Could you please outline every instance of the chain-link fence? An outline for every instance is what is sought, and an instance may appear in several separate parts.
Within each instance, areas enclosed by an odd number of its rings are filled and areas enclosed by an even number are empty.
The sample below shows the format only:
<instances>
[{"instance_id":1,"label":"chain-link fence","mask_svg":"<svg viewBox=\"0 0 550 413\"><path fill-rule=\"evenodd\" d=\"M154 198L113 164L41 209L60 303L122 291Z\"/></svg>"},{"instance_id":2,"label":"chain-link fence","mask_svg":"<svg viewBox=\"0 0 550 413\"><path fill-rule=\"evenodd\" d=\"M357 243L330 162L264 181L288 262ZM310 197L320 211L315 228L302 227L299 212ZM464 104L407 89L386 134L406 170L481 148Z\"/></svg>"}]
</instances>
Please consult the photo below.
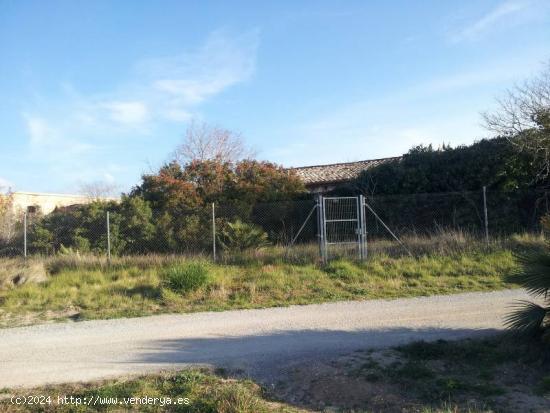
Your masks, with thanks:
<instances>
[{"instance_id":1,"label":"chain-link fence","mask_svg":"<svg viewBox=\"0 0 550 413\"><path fill-rule=\"evenodd\" d=\"M382 249L387 252L406 251L421 240L461 236L468 242L493 240L519 233L540 233L540 218L549 212L548 192L542 191L487 192L485 197L482 190L469 192L393 195L365 195L364 211L345 210L346 217L331 210L329 222L325 224L319 217L318 199L261 203L250 205L243 203L217 203L198 208L178 209L167 214L123 205L97 203L59 209L45 216L29 213L12 214L0 217L0 256L50 255L67 253L112 256L151 254L204 255L220 261L228 262L262 256L270 259L312 262L319 260L322 254L319 241L323 233L322 226L326 225L325 233L327 240L352 244L357 234L366 237L367 249L371 254ZM350 214L361 220L361 234L354 232L354 223L348 220ZM351 226L343 238L332 229L336 227ZM355 251L356 247L352 245L348 250Z\"/></svg>"}]
</instances>

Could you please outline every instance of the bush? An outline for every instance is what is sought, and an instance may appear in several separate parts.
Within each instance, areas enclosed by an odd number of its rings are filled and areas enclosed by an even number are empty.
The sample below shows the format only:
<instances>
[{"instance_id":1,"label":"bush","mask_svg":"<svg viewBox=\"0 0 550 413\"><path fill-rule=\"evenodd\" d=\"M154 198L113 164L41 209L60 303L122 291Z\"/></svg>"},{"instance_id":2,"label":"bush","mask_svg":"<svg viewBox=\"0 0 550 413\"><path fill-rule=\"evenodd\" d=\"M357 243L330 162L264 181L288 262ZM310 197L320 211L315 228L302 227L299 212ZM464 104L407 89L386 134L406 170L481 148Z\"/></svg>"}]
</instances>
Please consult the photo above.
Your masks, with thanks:
<instances>
[{"instance_id":1,"label":"bush","mask_svg":"<svg viewBox=\"0 0 550 413\"><path fill-rule=\"evenodd\" d=\"M182 292L184 293L197 290L208 283L209 279L209 274L208 269L204 263L198 262L189 263L176 265L169 267L162 272L162 278L167 288L175 292Z\"/></svg>"},{"instance_id":2,"label":"bush","mask_svg":"<svg viewBox=\"0 0 550 413\"><path fill-rule=\"evenodd\" d=\"M269 245L268 236L261 228L253 224L245 223L238 219L231 223L227 223L226 227L221 232L220 243L225 250L232 252L241 252L252 249L258 250Z\"/></svg>"}]
</instances>

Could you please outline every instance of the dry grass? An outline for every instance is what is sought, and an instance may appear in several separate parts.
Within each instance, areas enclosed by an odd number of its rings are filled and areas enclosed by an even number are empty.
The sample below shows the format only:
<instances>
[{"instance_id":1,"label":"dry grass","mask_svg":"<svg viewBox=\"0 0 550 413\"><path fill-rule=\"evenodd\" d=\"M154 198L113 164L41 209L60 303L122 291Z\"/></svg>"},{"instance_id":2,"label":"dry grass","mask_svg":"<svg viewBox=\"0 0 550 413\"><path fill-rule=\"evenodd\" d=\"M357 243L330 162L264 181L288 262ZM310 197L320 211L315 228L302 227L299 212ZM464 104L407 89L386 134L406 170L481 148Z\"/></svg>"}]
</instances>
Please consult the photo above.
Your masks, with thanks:
<instances>
[{"instance_id":1,"label":"dry grass","mask_svg":"<svg viewBox=\"0 0 550 413\"><path fill-rule=\"evenodd\" d=\"M408 256L419 257L428 255L449 256L467 253L490 253L505 250L516 250L531 246L544 246L545 240L541 235L527 233L514 235L506 237L491 237L489 244L475 235L461 231L441 231L428 236L408 235L401 237L401 244L392 239L369 239L367 245L367 253L369 258L388 257L396 258ZM318 243L295 244L292 248L276 247L265 248L258 251L247 251L243 253L222 257L222 262L229 264L238 264L257 263L270 264L284 262L296 264L320 263ZM329 255L334 258L357 260L357 250L355 246L329 246Z\"/></svg>"},{"instance_id":2,"label":"dry grass","mask_svg":"<svg viewBox=\"0 0 550 413\"><path fill-rule=\"evenodd\" d=\"M246 413L299 412L305 411L285 404L267 400L260 386L249 380L226 379L206 370L189 369L174 373L165 373L128 379L121 379L83 384L68 384L45 387L28 391L0 391L0 397L4 396L4 401L0 400L0 410L11 413L26 412L92 412L96 411L109 412L178 412L201 413ZM10 396L24 396L31 394L50 396L52 405L30 405L20 406L9 403ZM57 404L58 398L71 397L80 402L80 406ZM157 403L143 404L136 401L128 405L129 398L143 399L147 398L157 398ZM98 406L84 406L84 399L96 401ZM168 398L179 405L167 405Z\"/></svg>"},{"instance_id":3,"label":"dry grass","mask_svg":"<svg viewBox=\"0 0 550 413\"><path fill-rule=\"evenodd\" d=\"M40 283L47 280L47 272L43 260L39 259L34 259L26 261L22 259L6 259L0 261L0 290L10 289L26 283Z\"/></svg>"},{"instance_id":4,"label":"dry grass","mask_svg":"<svg viewBox=\"0 0 550 413\"><path fill-rule=\"evenodd\" d=\"M154 314L269 307L334 301L400 297L494 290L508 287L501 278L516 268L512 250L528 245L542 245L542 239L524 236L492 242L488 245L473 242L465 235L447 234L445 237L409 240L408 245L415 253L411 256L397 253L394 245L387 245L383 242L371 243L371 254L365 263L339 258L325 267L313 260L317 253L316 246L306 245L294 249L291 257L281 248L271 248L256 252L226 258L216 264L207 262L205 258L162 255L150 255L113 258L109 263L105 257L70 255L30 259L26 262L20 259L4 259L0 261L0 326L5 327L68 319L76 320L139 316ZM175 292L169 289L163 277L170 269L193 261L206 267L208 282L195 290L186 292ZM420 253L431 248L431 253Z\"/></svg>"},{"instance_id":5,"label":"dry grass","mask_svg":"<svg viewBox=\"0 0 550 413\"><path fill-rule=\"evenodd\" d=\"M363 264L357 264L343 260L334 262L325 269L312 265L291 265L287 264L244 266L209 265L209 283L195 291L184 293L176 293L165 287L160 277L158 268L143 269L132 267L102 270L63 270L39 284L31 283L0 291L0 326L6 327L55 320L71 319L75 320L141 316L155 314L270 307L347 300L406 297L412 296L495 290L507 287L501 277L516 268L511 252L504 251L487 255L463 255L453 258L446 257L400 258L383 257Z\"/></svg>"}]
</instances>

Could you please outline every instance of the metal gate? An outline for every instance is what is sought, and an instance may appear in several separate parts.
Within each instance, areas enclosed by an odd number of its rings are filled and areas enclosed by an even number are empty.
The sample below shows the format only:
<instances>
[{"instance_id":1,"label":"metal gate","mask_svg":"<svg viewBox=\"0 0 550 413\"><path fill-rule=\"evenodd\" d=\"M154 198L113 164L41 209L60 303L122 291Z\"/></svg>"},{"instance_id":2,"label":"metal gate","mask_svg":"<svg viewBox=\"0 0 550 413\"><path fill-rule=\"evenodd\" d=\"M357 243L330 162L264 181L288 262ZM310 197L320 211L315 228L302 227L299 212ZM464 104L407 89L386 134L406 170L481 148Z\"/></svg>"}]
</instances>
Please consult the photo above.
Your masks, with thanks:
<instances>
[{"instance_id":1,"label":"metal gate","mask_svg":"<svg viewBox=\"0 0 550 413\"><path fill-rule=\"evenodd\" d=\"M325 262L336 256L355 256L362 260L367 256L367 246L366 242L364 196L352 197L324 197L320 196L318 199L318 218L320 249L321 258Z\"/></svg>"}]
</instances>

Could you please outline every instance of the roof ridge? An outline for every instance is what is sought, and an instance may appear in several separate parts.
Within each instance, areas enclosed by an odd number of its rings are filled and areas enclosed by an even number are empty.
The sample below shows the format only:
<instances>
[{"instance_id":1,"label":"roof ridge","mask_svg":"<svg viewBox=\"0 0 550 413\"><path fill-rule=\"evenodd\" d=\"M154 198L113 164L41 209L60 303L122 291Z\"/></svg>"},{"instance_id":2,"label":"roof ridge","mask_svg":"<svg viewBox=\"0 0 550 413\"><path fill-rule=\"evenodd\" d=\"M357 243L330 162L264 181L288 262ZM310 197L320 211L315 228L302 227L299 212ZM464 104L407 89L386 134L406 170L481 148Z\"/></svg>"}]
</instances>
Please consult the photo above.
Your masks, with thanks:
<instances>
[{"instance_id":1,"label":"roof ridge","mask_svg":"<svg viewBox=\"0 0 550 413\"><path fill-rule=\"evenodd\" d=\"M294 167L290 167L286 169L301 169L319 167L327 167L332 166L347 165L359 163L364 162L370 162L386 160L397 159L402 158L402 156L394 156L392 157L388 157L372 159L363 160L348 162L343 162L328 164L321 164L304 166Z\"/></svg>"}]
</instances>

